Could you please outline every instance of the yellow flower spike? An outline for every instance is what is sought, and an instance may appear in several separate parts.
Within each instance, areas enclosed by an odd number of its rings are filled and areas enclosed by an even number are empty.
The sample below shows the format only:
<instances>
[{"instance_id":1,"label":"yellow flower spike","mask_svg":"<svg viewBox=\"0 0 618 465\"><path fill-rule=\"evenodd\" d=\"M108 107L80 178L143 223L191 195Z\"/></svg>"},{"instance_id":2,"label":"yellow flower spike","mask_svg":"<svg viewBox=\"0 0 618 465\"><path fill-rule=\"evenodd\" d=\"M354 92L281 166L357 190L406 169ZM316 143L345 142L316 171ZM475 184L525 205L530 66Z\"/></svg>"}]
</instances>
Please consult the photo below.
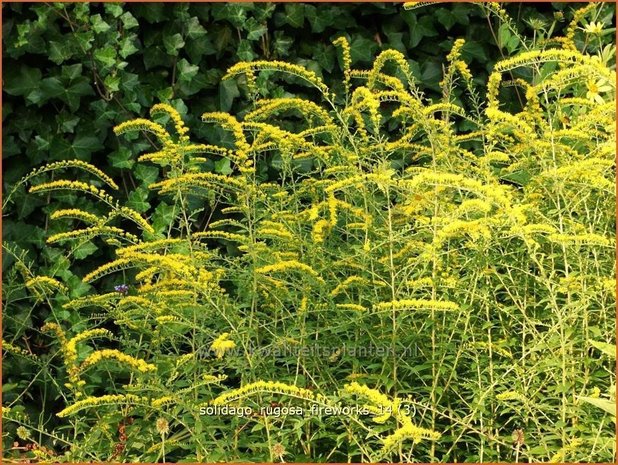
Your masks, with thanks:
<instances>
[{"instance_id":1,"label":"yellow flower spike","mask_svg":"<svg viewBox=\"0 0 618 465\"><path fill-rule=\"evenodd\" d=\"M120 364L136 370L143 373L154 371L156 371L155 365L149 364L142 360L125 354L116 349L105 349L96 351L89 355L79 367L79 371L82 372L102 361L107 360L115 360L120 363Z\"/></svg>"},{"instance_id":2,"label":"yellow flower spike","mask_svg":"<svg viewBox=\"0 0 618 465\"><path fill-rule=\"evenodd\" d=\"M143 118L138 118L119 124L113 128L115 135L121 135L129 132L140 131L148 132L153 134L166 146L172 144L172 140L169 134L164 127L159 124Z\"/></svg>"},{"instance_id":3,"label":"yellow flower spike","mask_svg":"<svg viewBox=\"0 0 618 465\"><path fill-rule=\"evenodd\" d=\"M66 169L73 168L82 170L92 174L105 183L110 187L115 190L119 189L118 185L106 174L95 166L82 160L65 160L47 164L40 168L37 168L27 175L25 179L28 179L46 172L54 171L62 169Z\"/></svg>"},{"instance_id":4,"label":"yellow flower spike","mask_svg":"<svg viewBox=\"0 0 618 465\"><path fill-rule=\"evenodd\" d=\"M101 220L97 216L88 212L78 209L61 209L57 210L50 215L50 219L57 219L68 218L77 219L90 224L96 224Z\"/></svg>"},{"instance_id":5,"label":"yellow flower spike","mask_svg":"<svg viewBox=\"0 0 618 465\"><path fill-rule=\"evenodd\" d=\"M90 283L100 278L116 271L123 270L134 266L133 262L130 259L124 258L118 259L103 265L92 272L83 277L83 282Z\"/></svg>"},{"instance_id":6,"label":"yellow flower spike","mask_svg":"<svg viewBox=\"0 0 618 465\"><path fill-rule=\"evenodd\" d=\"M359 285L363 285L367 283L367 279L354 275L347 278L342 282L337 285L331 292L330 295L334 297L342 293L347 289L355 284Z\"/></svg>"},{"instance_id":7,"label":"yellow flower spike","mask_svg":"<svg viewBox=\"0 0 618 465\"><path fill-rule=\"evenodd\" d=\"M45 243L52 244L71 240L82 239L91 239L95 237L116 237L134 243L140 242L139 241L138 237L119 228L108 226L96 226L94 227L79 229L56 234L49 236Z\"/></svg>"},{"instance_id":8,"label":"yellow flower spike","mask_svg":"<svg viewBox=\"0 0 618 465\"><path fill-rule=\"evenodd\" d=\"M284 272L289 270L293 271L297 271L311 276L321 282L323 282L323 280L320 276L314 269L307 265L295 260L290 260L288 261L284 261L270 265L264 266L256 269L255 271L256 273L265 274L276 272Z\"/></svg>"},{"instance_id":9,"label":"yellow flower spike","mask_svg":"<svg viewBox=\"0 0 618 465\"><path fill-rule=\"evenodd\" d=\"M257 108L245 115L245 121L259 121L269 119L276 113L291 110L296 110L308 119L316 117L326 125L330 126L334 125L334 121L330 116L327 111L312 101L299 98L291 98L288 97L264 100L256 102Z\"/></svg>"},{"instance_id":10,"label":"yellow flower spike","mask_svg":"<svg viewBox=\"0 0 618 465\"><path fill-rule=\"evenodd\" d=\"M33 186L29 189L29 193L36 193L49 192L59 190L68 190L85 192L94 196L108 204L113 206L114 202L113 198L104 191L99 189L92 185L79 181L57 180Z\"/></svg>"},{"instance_id":11,"label":"yellow flower spike","mask_svg":"<svg viewBox=\"0 0 618 465\"><path fill-rule=\"evenodd\" d=\"M61 411L57 415L62 418L73 415L87 408L98 408L104 406L116 406L118 407L126 405L133 405L147 402L146 398L130 394L118 394L116 395L106 395L99 397L88 397L74 403Z\"/></svg>"},{"instance_id":12,"label":"yellow flower spike","mask_svg":"<svg viewBox=\"0 0 618 465\"><path fill-rule=\"evenodd\" d=\"M412 74L408 63L404 55L397 50L389 49L381 52L375 60L372 68L369 74L367 86L370 89L374 89L378 79L378 75L387 61L391 61L395 62L406 77L406 78L411 79Z\"/></svg>"},{"instance_id":13,"label":"yellow flower spike","mask_svg":"<svg viewBox=\"0 0 618 465\"><path fill-rule=\"evenodd\" d=\"M453 302L436 300L412 299L405 299L401 300L396 300L388 302L379 302L372 307L376 310L407 310L411 309L422 310L429 310L454 311L460 309L459 305Z\"/></svg>"},{"instance_id":14,"label":"yellow flower spike","mask_svg":"<svg viewBox=\"0 0 618 465\"><path fill-rule=\"evenodd\" d=\"M315 393L308 389L300 388L296 386L274 381L258 381L246 385L240 388L225 392L209 402L212 405L225 405L240 399L248 397L255 394L264 393L268 393L285 395L296 398L311 401L324 401L324 396Z\"/></svg>"},{"instance_id":15,"label":"yellow flower spike","mask_svg":"<svg viewBox=\"0 0 618 465\"><path fill-rule=\"evenodd\" d=\"M331 228L331 224L328 220L320 219L314 225L312 229L312 239L316 244L320 244L324 242L326 235Z\"/></svg>"},{"instance_id":16,"label":"yellow flower spike","mask_svg":"<svg viewBox=\"0 0 618 465\"><path fill-rule=\"evenodd\" d=\"M38 276L29 280L25 284L26 288L33 290L33 289L38 288L42 289L45 291L50 290L54 290L62 292L67 292L68 288L63 284L57 280L53 278L45 276Z\"/></svg>"},{"instance_id":17,"label":"yellow flower spike","mask_svg":"<svg viewBox=\"0 0 618 465\"><path fill-rule=\"evenodd\" d=\"M187 142L189 138L185 135L190 131L185 125L183 121L179 112L170 105L161 103L153 106L150 111L151 116L155 117L160 114L164 114L168 115L171 119L174 125L176 131L180 138L180 142Z\"/></svg>"},{"instance_id":18,"label":"yellow flower spike","mask_svg":"<svg viewBox=\"0 0 618 465\"><path fill-rule=\"evenodd\" d=\"M344 79L344 86L346 94L349 94L350 90L351 72L351 52L349 43L347 39L343 36L338 38L333 41L333 45L341 47L343 65Z\"/></svg>"},{"instance_id":19,"label":"yellow flower spike","mask_svg":"<svg viewBox=\"0 0 618 465\"><path fill-rule=\"evenodd\" d=\"M306 69L301 66L279 61L271 61L260 60L251 62L241 62L234 65L228 69L226 74L221 79L226 80L240 74L254 73L257 71L276 71L297 76L318 89L324 94L328 94L328 88L318 76L313 72Z\"/></svg>"}]
</instances>

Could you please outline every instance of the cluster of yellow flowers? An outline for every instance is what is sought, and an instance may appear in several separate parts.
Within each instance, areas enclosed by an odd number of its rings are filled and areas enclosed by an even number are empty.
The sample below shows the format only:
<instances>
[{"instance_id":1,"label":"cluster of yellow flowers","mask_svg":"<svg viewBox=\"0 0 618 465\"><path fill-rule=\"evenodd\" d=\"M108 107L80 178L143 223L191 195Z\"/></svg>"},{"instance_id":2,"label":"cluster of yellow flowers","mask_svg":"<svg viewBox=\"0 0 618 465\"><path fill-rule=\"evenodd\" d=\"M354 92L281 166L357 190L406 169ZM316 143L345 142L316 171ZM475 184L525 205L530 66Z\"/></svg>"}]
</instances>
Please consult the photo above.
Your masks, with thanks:
<instances>
[{"instance_id":1,"label":"cluster of yellow flowers","mask_svg":"<svg viewBox=\"0 0 618 465\"><path fill-rule=\"evenodd\" d=\"M322 395L315 393L311 390L280 382L270 381L257 381L246 385L240 388L228 391L222 394L210 401L210 405L224 405L256 394L263 393L279 394L305 400L322 402L327 399Z\"/></svg>"},{"instance_id":2,"label":"cluster of yellow flowers","mask_svg":"<svg viewBox=\"0 0 618 465\"><path fill-rule=\"evenodd\" d=\"M211 345L211 350L214 351L217 358L223 358L224 354L228 351L236 347L236 343L229 339L229 333L222 333Z\"/></svg>"},{"instance_id":3,"label":"cluster of yellow flowers","mask_svg":"<svg viewBox=\"0 0 618 465\"><path fill-rule=\"evenodd\" d=\"M40 193L58 190L64 190L81 191L92 195L110 205L114 204L113 198L104 190L87 183L79 181L59 180L49 182L30 187L29 193Z\"/></svg>"},{"instance_id":4,"label":"cluster of yellow flowers","mask_svg":"<svg viewBox=\"0 0 618 465\"><path fill-rule=\"evenodd\" d=\"M415 442L419 442L423 440L438 440L442 435L438 432L417 426L413 424L411 419L401 407L402 400L398 398L392 399L376 390L360 384L356 382L344 385L343 391L366 399L370 402L369 410L374 410L376 414L374 421L378 423L384 423L391 417L395 418L399 426L393 433L382 439L383 445L382 456L401 444L402 441L409 439Z\"/></svg>"}]
</instances>

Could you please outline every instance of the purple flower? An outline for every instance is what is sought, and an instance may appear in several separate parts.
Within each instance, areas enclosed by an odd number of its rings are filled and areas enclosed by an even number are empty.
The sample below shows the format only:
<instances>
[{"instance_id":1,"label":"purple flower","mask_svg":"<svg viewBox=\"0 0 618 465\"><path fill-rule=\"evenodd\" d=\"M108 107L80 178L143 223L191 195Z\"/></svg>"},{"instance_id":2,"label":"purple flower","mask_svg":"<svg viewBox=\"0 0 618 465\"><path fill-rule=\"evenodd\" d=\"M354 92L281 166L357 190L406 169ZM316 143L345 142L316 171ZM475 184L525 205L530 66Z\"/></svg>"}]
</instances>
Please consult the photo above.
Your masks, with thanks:
<instances>
[{"instance_id":1,"label":"purple flower","mask_svg":"<svg viewBox=\"0 0 618 465\"><path fill-rule=\"evenodd\" d=\"M125 284L121 284L114 287L114 290L122 294L127 294L129 289L129 286Z\"/></svg>"}]
</instances>

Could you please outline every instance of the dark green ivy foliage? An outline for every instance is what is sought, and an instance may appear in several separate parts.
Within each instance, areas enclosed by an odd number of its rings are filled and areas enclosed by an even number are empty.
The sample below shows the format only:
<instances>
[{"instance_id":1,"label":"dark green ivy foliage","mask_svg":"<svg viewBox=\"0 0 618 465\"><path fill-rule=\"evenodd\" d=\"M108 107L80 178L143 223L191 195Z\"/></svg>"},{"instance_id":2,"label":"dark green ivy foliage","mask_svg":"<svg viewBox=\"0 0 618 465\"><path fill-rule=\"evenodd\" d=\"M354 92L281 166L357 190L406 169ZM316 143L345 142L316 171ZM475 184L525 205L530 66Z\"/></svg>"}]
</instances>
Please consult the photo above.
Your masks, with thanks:
<instances>
[{"instance_id":1,"label":"dark green ivy foliage","mask_svg":"<svg viewBox=\"0 0 618 465\"><path fill-rule=\"evenodd\" d=\"M339 55L330 41L344 34L350 41L353 68L367 67L381 50L392 48L405 53L422 90L429 96L438 95L444 59L457 37L468 39L462 53L477 81L484 82L495 60L509 56L518 46L507 33L500 33L493 19L488 19L480 8L468 3L448 3L406 12L399 4L307 4L237 3L231 4L5 3L3 9L3 131L2 186L4 198L22 177L45 162L75 158L92 162L122 185L120 196L131 190L127 205L152 217L155 229L163 229L172 218L171 206L161 203L152 206L145 187L157 177L157 168L134 165L133 153L144 152L149 145L135 141L132 150L120 144L111 127L145 113L157 102L171 103L183 116L194 140L230 137L195 120L195 116L207 111L225 111L242 116L247 104L235 80L219 81L227 68L240 60L279 59L305 66L322 77L327 84L341 79ZM31 350L52 366L59 361L45 357L50 339L36 330L52 318L77 332L88 327L83 315L62 309L62 302L55 302L53 307L26 304L24 289L16 285L15 256L25 261L36 275L56 276L71 287L74 298L87 293L90 288L71 272L63 249L45 245L45 237L63 229L47 218L60 204L40 196L28 195L22 185L3 206L3 301L12 303L3 313L3 339ZM26 391L30 397L20 400L29 418L39 418L40 427L52 429L58 419L38 415L55 409L43 407L59 398L59 391L50 380L50 367L30 364L12 357L3 366L3 400L8 406ZM552 23L555 13L564 11L564 27L579 4L512 4L505 6L523 33L532 36L531 17ZM109 259L93 243L85 243L72 253L72 269L82 274ZM62 208L78 208L97 213L97 205L71 192L54 198L62 200ZM268 79L268 73L261 73L257 83L267 97L285 96L283 87ZM224 162L210 161L211 170L225 173L230 167ZM5 450L13 444L15 434L3 436ZM274 166L258 166L258 171L267 178Z\"/></svg>"},{"instance_id":2,"label":"dark green ivy foliage","mask_svg":"<svg viewBox=\"0 0 618 465\"><path fill-rule=\"evenodd\" d=\"M132 151L120 146L110 127L142 113L158 102L171 103L185 116L197 139L214 135L215 128L207 128L192 119L206 111L224 111L242 115L246 100L240 98L240 91L235 80L219 81L227 68L239 60L278 59L306 66L330 83L340 78L339 57L331 41L342 34L350 38L353 67L367 66L379 51L391 47L408 55L413 72L428 95L439 91L443 60L457 37L468 39L463 54L478 82L486 80L487 72L498 58L509 55L518 45L500 32L478 7L470 4L448 3L406 12L399 4L274 4L270 3L188 4L47 3L43 4L13 3L3 5L3 191L44 162L75 158L93 162L105 172L115 176L120 185L139 186L153 180L154 172L145 166L129 173L134 164L132 154L143 148L138 142ZM21 188L4 211L3 239L53 263L57 256L53 248L40 249L46 228L52 227L45 219L50 212L44 199L28 195ZM530 18L540 18L551 24L555 12L565 10L565 25L576 4L507 5L513 18L527 18L517 26L531 33ZM145 188L139 188L130 195L129 206L143 213L150 208ZM282 96L285 90L262 74L258 83L271 97ZM222 162L211 169L218 171L228 169ZM79 259L88 257L88 250L82 250ZM83 200L69 198L69 204ZM12 263L6 259L3 270ZM158 213L165 217L164 207Z\"/></svg>"}]
</instances>

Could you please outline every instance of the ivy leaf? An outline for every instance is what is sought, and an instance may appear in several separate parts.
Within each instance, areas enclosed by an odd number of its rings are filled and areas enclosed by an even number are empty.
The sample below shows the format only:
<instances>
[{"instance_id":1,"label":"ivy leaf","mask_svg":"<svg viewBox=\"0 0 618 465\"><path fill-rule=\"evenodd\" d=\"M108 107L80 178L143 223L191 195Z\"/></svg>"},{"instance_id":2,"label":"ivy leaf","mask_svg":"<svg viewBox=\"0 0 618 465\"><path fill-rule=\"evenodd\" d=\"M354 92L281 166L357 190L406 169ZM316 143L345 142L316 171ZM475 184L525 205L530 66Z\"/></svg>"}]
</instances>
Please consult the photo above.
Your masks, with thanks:
<instances>
[{"instance_id":1,"label":"ivy leaf","mask_svg":"<svg viewBox=\"0 0 618 465\"><path fill-rule=\"evenodd\" d=\"M443 25L447 31L451 29L457 21L457 20L453 14L449 9L443 8L439 8L435 11L435 15L439 23Z\"/></svg>"},{"instance_id":2,"label":"ivy leaf","mask_svg":"<svg viewBox=\"0 0 618 465\"><path fill-rule=\"evenodd\" d=\"M314 33L320 33L324 31L327 27L331 25L331 21L330 16L323 11L318 12L318 10L314 5L305 4L305 13L306 17L311 25L311 31Z\"/></svg>"},{"instance_id":3,"label":"ivy leaf","mask_svg":"<svg viewBox=\"0 0 618 465\"><path fill-rule=\"evenodd\" d=\"M144 186L140 186L129 194L127 205L129 207L140 213L147 211L150 207L150 205L147 201L149 193L148 189Z\"/></svg>"},{"instance_id":4,"label":"ivy leaf","mask_svg":"<svg viewBox=\"0 0 618 465\"><path fill-rule=\"evenodd\" d=\"M247 39L252 41L260 39L268 30L266 25L258 23L254 18L249 18L245 24L245 28L248 32Z\"/></svg>"},{"instance_id":5,"label":"ivy leaf","mask_svg":"<svg viewBox=\"0 0 618 465\"><path fill-rule=\"evenodd\" d=\"M108 31L111 27L108 23L103 20L100 14L94 14L90 19L93 29L97 34L100 34Z\"/></svg>"},{"instance_id":6,"label":"ivy leaf","mask_svg":"<svg viewBox=\"0 0 618 465\"><path fill-rule=\"evenodd\" d=\"M115 48L111 45L102 48L95 51L93 55L96 61L100 63L105 67L112 67L116 62L117 53Z\"/></svg>"},{"instance_id":7,"label":"ivy leaf","mask_svg":"<svg viewBox=\"0 0 618 465\"><path fill-rule=\"evenodd\" d=\"M294 41L291 37L286 36L280 31L276 31L275 33L274 50L276 54L280 56L284 56L288 54L291 46L293 45Z\"/></svg>"},{"instance_id":8,"label":"ivy leaf","mask_svg":"<svg viewBox=\"0 0 618 465\"><path fill-rule=\"evenodd\" d=\"M123 11L123 8L121 4L117 3L106 3L104 6L105 12L111 15L115 18L117 18L122 15Z\"/></svg>"},{"instance_id":9,"label":"ivy leaf","mask_svg":"<svg viewBox=\"0 0 618 465\"><path fill-rule=\"evenodd\" d=\"M148 185L154 183L157 179L159 175L159 169L155 167L143 165L137 165L134 171L135 177L139 180L143 182L143 184Z\"/></svg>"},{"instance_id":10,"label":"ivy leaf","mask_svg":"<svg viewBox=\"0 0 618 465\"><path fill-rule=\"evenodd\" d=\"M108 158L111 162L112 166L122 169L128 169L132 168L135 163L131 150L127 148L122 147L116 151L111 153Z\"/></svg>"},{"instance_id":11,"label":"ivy leaf","mask_svg":"<svg viewBox=\"0 0 618 465\"><path fill-rule=\"evenodd\" d=\"M220 107L221 111L229 112L232 106L233 101L235 98L240 96L240 94L236 81L231 79L223 81L219 84L219 99Z\"/></svg>"},{"instance_id":12,"label":"ivy leaf","mask_svg":"<svg viewBox=\"0 0 618 465\"><path fill-rule=\"evenodd\" d=\"M161 22L166 19L165 9L165 5L162 3L142 3L133 5L134 9L134 13L139 17L144 18L147 23L153 24Z\"/></svg>"},{"instance_id":13,"label":"ivy leaf","mask_svg":"<svg viewBox=\"0 0 618 465\"><path fill-rule=\"evenodd\" d=\"M378 49L378 45L375 41L365 38L361 36L357 36L351 40L350 47L350 51L352 62L354 63L356 62L367 63L371 62L375 54Z\"/></svg>"},{"instance_id":14,"label":"ivy leaf","mask_svg":"<svg viewBox=\"0 0 618 465\"><path fill-rule=\"evenodd\" d=\"M86 242L78 245L77 248L73 249L73 254L75 258L80 259L86 258L94 253L98 250L97 246L90 241Z\"/></svg>"},{"instance_id":15,"label":"ivy leaf","mask_svg":"<svg viewBox=\"0 0 618 465\"><path fill-rule=\"evenodd\" d=\"M70 43L65 41L61 42L53 41L49 41L48 55L50 60L56 64L60 64L67 60L73 56L73 51Z\"/></svg>"},{"instance_id":16,"label":"ivy leaf","mask_svg":"<svg viewBox=\"0 0 618 465\"><path fill-rule=\"evenodd\" d=\"M178 78L180 82L189 82L195 77L199 70L199 66L191 64L187 60L183 58L177 64Z\"/></svg>"},{"instance_id":17,"label":"ivy leaf","mask_svg":"<svg viewBox=\"0 0 618 465\"><path fill-rule=\"evenodd\" d=\"M305 18L304 11L305 9L303 4L285 4L284 8L285 12L284 16L286 23L293 27L298 29L303 27Z\"/></svg>"},{"instance_id":18,"label":"ivy leaf","mask_svg":"<svg viewBox=\"0 0 618 465\"><path fill-rule=\"evenodd\" d=\"M455 3L451 11L453 18L456 20L458 24L466 26L470 24L470 18L472 9L469 5L461 3Z\"/></svg>"},{"instance_id":19,"label":"ivy leaf","mask_svg":"<svg viewBox=\"0 0 618 465\"><path fill-rule=\"evenodd\" d=\"M126 58L129 56L134 54L140 50L136 44L139 44L136 34L132 34L120 40L120 45L118 53L122 58Z\"/></svg>"},{"instance_id":20,"label":"ivy leaf","mask_svg":"<svg viewBox=\"0 0 618 465\"><path fill-rule=\"evenodd\" d=\"M188 38L193 40L202 38L206 35L207 31L200 23L198 18L194 16L187 22L186 27L186 34Z\"/></svg>"},{"instance_id":21,"label":"ivy leaf","mask_svg":"<svg viewBox=\"0 0 618 465\"><path fill-rule=\"evenodd\" d=\"M154 213L152 217L152 225L156 232L160 232L164 230L170 226L174 220L175 214L175 207L162 202L155 209Z\"/></svg>"},{"instance_id":22,"label":"ivy leaf","mask_svg":"<svg viewBox=\"0 0 618 465\"><path fill-rule=\"evenodd\" d=\"M233 171L231 167L231 163L229 159L225 158L223 158L219 160L214 162L215 170L216 173L219 173L224 175L228 175L232 173Z\"/></svg>"},{"instance_id":23,"label":"ivy leaf","mask_svg":"<svg viewBox=\"0 0 618 465\"><path fill-rule=\"evenodd\" d=\"M81 133L76 135L72 141L67 140L65 137L59 136L54 137L50 145L50 159L55 160L80 159L80 160L89 161L92 153L102 149L103 146L97 137L85 133Z\"/></svg>"},{"instance_id":24,"label":"ivy leaf","mask_svg":"<svg viewBox=\"0 0 618 465\"><path fill-rule=\"evenodd\" d=\"M238 57L241 61L251 61L257 56L254 52L251 43L247 40L242 39L240 42L236 53Z\"/></svg>"},{"instance_id":25,"label":"ivy leaf","mask_svg":"<svg viewBox=\"0 0 618 465\"><path fill-rule=\"evenodd\" d=\"M38 89L42 75L41 71L36 68L31 68L22 64L14 73L15 67L7 67L5 76L4 89L9 95L18 96L25 96L26 98L34 91Z\"/></svg>"},{"instance_id":26,"label":"ivy leaf","mask_svg":"<svg viewBox=\"0 0 618 465\"><path fill-rule=\"evenodd\" d=\"M139 26L138 22L132 14L128 11L125 11L120 17L121 20L123 24L125 30L128 30Z\"/></svg>"},{"instance_id":27,"label":"ivy leaf","mask_svg":"<svg viewBox=\"0 0 618 465\"><path fill-rule=\"evenodd\" d=\"M176 56L178 55L178 51L184 47L185 43L180 33L178 33L171 35L163 35L163 44L166 51L168 55Z\"/></svg>"},{"instance_id":28,"label":"ivy leaf","mask_svg":"<svg viewBox=\"0 0 618 465\"><path fill-rule=\"evenodd\" d=\"M212 12L214 20L225 20L232 24L235 28L242 28L246 20L246 5L239 3L227 3L223 5L218 4L212 6Z\"/></svg>"}]
</instances>

